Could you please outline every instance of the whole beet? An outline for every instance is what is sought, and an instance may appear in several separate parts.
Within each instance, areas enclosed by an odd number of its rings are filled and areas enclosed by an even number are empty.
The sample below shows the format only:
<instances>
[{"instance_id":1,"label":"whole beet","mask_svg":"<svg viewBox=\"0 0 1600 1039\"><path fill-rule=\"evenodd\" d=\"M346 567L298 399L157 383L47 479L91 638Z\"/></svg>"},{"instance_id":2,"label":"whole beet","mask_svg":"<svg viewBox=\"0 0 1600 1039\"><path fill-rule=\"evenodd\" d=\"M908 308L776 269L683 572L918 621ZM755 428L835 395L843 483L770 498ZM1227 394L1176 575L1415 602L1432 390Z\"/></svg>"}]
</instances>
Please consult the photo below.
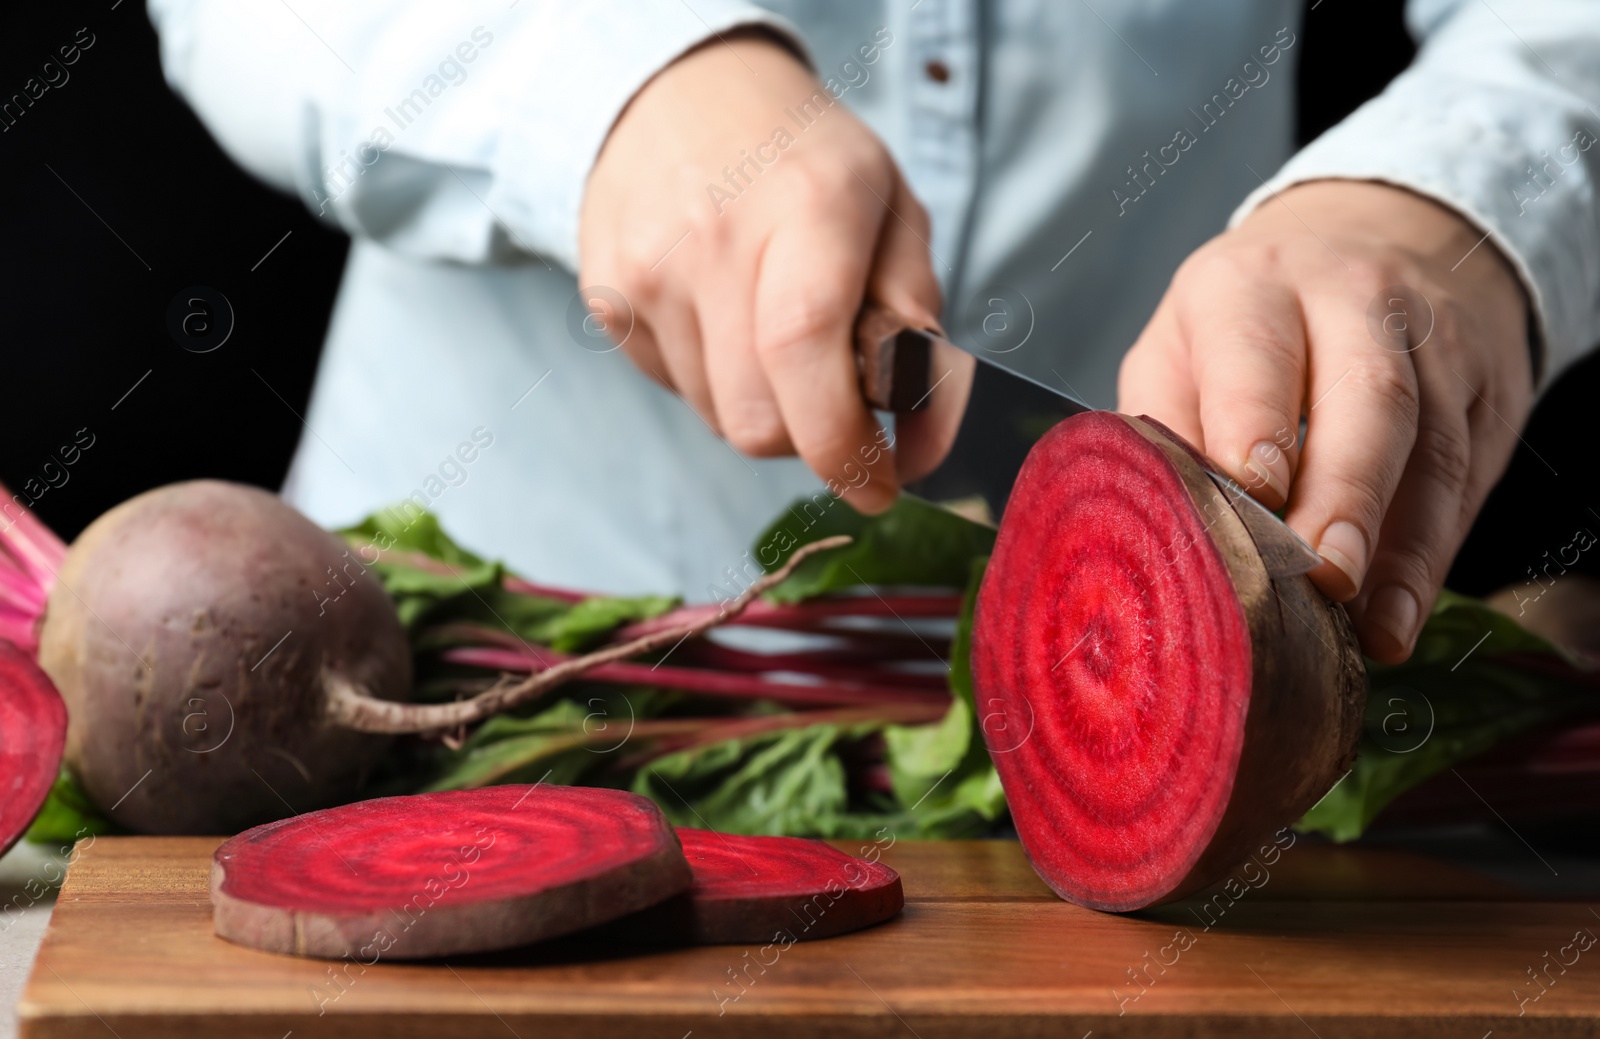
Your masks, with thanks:
<instances>
[{"instance_id":1,"label":"whole beet","mask_svg":"<svg viewBox=\"0 0 1600 1039\"><path fill-rule=\"evenodd\" d=\"M49 599L40 634L39 663L59 687L70 714L65 758L94 802L122 826L148 833L224 833L355 797L390 738L351 731L326 721L324 685L341 680L374 697L403 701L410 693L411 667L408 642L387 595L344 544L267 491L224 482L196 481L163 487L133 498L100 517L72 544Z\"/></svg>"}]
</instances>

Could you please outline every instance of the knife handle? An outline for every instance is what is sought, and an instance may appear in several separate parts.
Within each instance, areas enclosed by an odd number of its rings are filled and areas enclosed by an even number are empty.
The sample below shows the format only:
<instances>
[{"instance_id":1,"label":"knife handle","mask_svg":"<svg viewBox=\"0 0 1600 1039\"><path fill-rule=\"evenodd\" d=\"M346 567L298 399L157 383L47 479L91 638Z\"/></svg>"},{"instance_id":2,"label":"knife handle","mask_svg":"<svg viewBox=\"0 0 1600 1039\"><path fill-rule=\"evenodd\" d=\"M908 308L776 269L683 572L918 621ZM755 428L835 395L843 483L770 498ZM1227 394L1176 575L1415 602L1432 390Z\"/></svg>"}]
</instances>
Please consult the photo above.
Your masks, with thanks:
<instances>
[{"instance_id":1,"label":"knife handle","mask_svg":"<svg viewBox=\"0 0 1600 1039\"><path fill-rule=\"evenodd\" d=\"M930 336L938 336L937 330L919 328L898 313L869 302L859 312L854 329L853 341L862 398L874 409L902 413L921 411L928 401L933 342Z\"/></svg>"}]
</instances>

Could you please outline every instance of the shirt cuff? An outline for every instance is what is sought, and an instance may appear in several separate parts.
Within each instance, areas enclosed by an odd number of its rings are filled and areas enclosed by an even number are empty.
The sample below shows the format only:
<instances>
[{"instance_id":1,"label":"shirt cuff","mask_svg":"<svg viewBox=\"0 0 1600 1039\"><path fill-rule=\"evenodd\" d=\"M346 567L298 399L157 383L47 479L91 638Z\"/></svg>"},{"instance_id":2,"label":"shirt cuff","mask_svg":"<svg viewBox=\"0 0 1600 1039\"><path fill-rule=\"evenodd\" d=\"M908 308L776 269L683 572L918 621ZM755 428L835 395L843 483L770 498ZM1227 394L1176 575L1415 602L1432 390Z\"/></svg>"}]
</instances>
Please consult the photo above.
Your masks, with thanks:
<instances>
[{"instance_id":1,"label":"shirt cuff","mask_svg":"<svg viewBox=\"0 0 1600 1039\"><path fill-rule=\"evenodd\" d=\"M1600 249L1585 229L1596 222L1591 178L1584 164L1600 157L1583 155L1598 141L1560 106L1531 104L1525 92L1495 90L1480 81L1445 82L1436 70L1425 82L1406 76L1292 157L1275 175L1250 194L1229 218L1231 228L1259 205L1295 184L1326 178L1384 182L1421 194L1457 212L1484 233L1510 262L1527 293L1536 384L1543 386L1592 345L1596 324L1594 284L1600 271ZM1542 154L1529 141L1548 142Z\"/></svg>"},{"instance_id":2,"label":"shirt cuff","mask_svg":"<svg viewBox=\"0 0 1600 1039\"><path fill-rule=\"evenodd\" d=\"M632 98L655 74L696 46L743 27L762 27L776 34L803 56L808 53L799 31L785 19L741 0L694 0L692 8L681 0L605 0L561 6L566 10L519 27L517 46L529 71L517 96L508 100L507 119L492 166L493 184L487 204L505 222L515 244L577 269L579 216L587 178L615 121Z\"/></svg>"}]
</instances>

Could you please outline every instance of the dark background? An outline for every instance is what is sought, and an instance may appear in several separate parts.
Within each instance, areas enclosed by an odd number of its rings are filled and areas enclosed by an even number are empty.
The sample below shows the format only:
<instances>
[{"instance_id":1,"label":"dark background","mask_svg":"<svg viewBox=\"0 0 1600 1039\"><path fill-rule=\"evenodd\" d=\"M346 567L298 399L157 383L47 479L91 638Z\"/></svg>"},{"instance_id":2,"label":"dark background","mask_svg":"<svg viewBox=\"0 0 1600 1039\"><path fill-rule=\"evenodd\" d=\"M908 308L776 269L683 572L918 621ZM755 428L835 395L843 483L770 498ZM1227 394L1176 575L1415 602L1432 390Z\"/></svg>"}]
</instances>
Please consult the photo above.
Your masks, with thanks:
<instances>
[{"instance_id":1,"label":"dark background","mask_svg":"<svg viewBox=\"0 0 1600 1039\"><path fill-rule=\"evenodd\" d=\"M156 41L140 0L95 3L13 4L0 19L0 99L15 92L84 27L94 36L61 85L46 92L0 139L0 294L0 333L6 346L0 373L0 480L15 491L36 478L37 514L68 539L104 510L141 490L176 480L209 475L277 488L293 451L348 242L313 219L299 203L260 186L231 164L161 78ZM1592 358L1548 394L1523 436L1550 467L1523 446L1458 561L1451 585L1474 594L1526 577L1525 568L1569 541L1576 526L1594 523L1585 475L1593 472L1578 425L1581 403L1600 383L1600 359ZM1307 141L1378 91L1412 56L1398 1L1372 4L1322 3L1306 13L1299 87L1299 138ZM219 291L230 302L236 320L224 347L203 354L183 348L169 331L169 306L197 284ZM60 465L59 446L93 438L70 466ZM189 332L202 332L202 316L190 319Z\"/></svg>"}]
</instances>

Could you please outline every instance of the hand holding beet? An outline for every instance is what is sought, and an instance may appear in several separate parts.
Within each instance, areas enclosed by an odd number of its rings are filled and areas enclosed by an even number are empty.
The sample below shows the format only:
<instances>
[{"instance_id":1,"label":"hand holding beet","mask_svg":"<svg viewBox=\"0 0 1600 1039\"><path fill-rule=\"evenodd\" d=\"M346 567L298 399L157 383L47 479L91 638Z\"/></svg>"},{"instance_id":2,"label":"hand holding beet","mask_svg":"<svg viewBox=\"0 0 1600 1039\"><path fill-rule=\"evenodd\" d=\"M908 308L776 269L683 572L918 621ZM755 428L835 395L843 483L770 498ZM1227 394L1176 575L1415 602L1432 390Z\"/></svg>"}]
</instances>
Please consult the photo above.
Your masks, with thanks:
<instances>
[{"instance_id":1,"label":"hand holding beet","mask_svg":"<svg viewBox=\"0 0 1600 1039\"><path fill-rule=\"evenodd\" d=\"M1262 836L1293 823L1344 774L1354 756L1366 693L1364 668L1344 609L1323 597L1305 576L1274 579L1267 573L1245 520L1187 445L1147 420L1093 411L1062 421L1035 446L1018 478L979 595L973 638L973 680L988 746L1005 787L1020 839L1039 874L1063 897L1094 908L1121 911L1182 897L1215 881L1246 856Z\"/></svg>"},{"instance_id":2,"label":"hand holding beet","mask_svg":"<svg viewBox=\"0 0 1600 1039\"><path fill-rule=\"evenodd\" d=\"M1312 577L1320 589L1349 606L1368 656L1389 664L1406 659L1467 530L1509 460L1532 397L1524 292L1509 263L1479 227L1433 201L1383 184L1323 180L1291 188L1189 257L1122 366L1119 409L1152 415L1183 435L1272 509L1287 504L1286 521L1328 560ZM1301 415L1308 415L1306 441L1296 449Z\"/></svg>"}]
</instances>

